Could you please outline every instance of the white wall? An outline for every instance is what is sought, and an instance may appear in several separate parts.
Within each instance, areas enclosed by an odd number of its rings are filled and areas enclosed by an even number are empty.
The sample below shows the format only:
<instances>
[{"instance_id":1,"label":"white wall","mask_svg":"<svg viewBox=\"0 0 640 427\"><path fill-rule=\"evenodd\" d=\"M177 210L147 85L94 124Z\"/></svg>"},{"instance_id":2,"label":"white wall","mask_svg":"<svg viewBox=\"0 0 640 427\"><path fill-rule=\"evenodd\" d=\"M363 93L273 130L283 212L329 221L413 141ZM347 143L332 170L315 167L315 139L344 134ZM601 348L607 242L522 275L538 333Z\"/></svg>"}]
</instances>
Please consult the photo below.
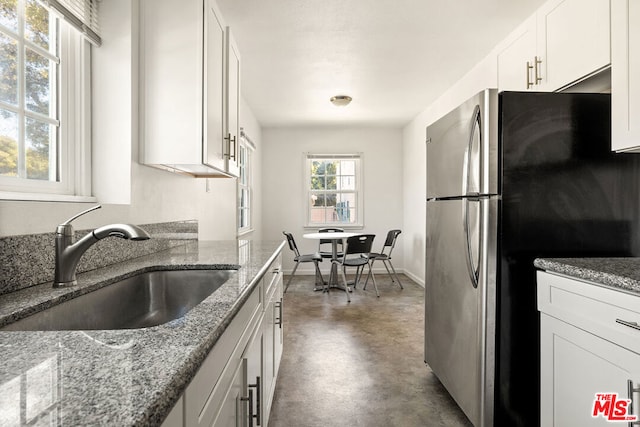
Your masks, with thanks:
<instances>
[{"instance_id":1,"label":"white wall","mask_svg":"<svg viewBox=\"0 0 640 427\"><path fill-rule=\"evenodd\" d=\"M303 239L302 234L317 230L304 228L305 209L304 194L304 153L344 153L363 152L364 218L365 225L363 232L376 234L374 248L381 249L388 230L395 228L402 229L402 129L386 128L265 128L262 133L263 149L263 239L283 239L282 231L292 232L302 253L317 251L317 242ZM401 271L403 267L402 233L393 255L394 266ZM293 267L292 254L288 249L283 258L284 270L289 273ZM313 264L303 264L297 270L303 274L313 274ZM329 263L323 261L321 269L328 271Z\"/></svg>"},{"instance_id":2,"label":"white wall","mask_svg":"<svg viewBox=\"0 0 640 427\"><path fill-rule=\"evenodd\" d=\"M403 129L402 137L403 141L403 203L404 240L402 240L405 256L404 273L420 284L424 285L425 270L426 194L426 127L484 88L497 87L497 60L493 52L477 65L459 81L422 112Z\"/></svg>"},{"instance_id":3,"label":"white wall","mask_svg":"<svg viewBox=\"0 0 640 427\"><path fill-rule=\"evenodd\" d=\"M236 180L221 178L208 180L188 177L151 168L137 163L138 141L138 118L136 45L137 41L136 0L112 0L103 3L101 7L118 13L105 12L105 18L119 19L118 23L105 21L103 35L107 48L98 63L102 69L96 75L93 83L96 88L93 104L94 119L98 112L101 118L94 127L93 163L100 166L94 168L94 187L99 190L98 201L107 200L101 209L73 222L77 229L90 228L114 222L127 222L137 224L195 219L199 221L201 240L236 239ZM84 203L28 202L0 201L0 236L53 232L58 224L92 205ZM259 148L260 128L247 104L242 101L241 124ZM257 166L260 167L260 150L256 150ZM107 67L110 61L115 63L112 74ZM259 234L259 213L255 235ZM107 54L109 61L102 60ZM109 28L117 33L111 34Z\"/></svg>"}]
</instances>

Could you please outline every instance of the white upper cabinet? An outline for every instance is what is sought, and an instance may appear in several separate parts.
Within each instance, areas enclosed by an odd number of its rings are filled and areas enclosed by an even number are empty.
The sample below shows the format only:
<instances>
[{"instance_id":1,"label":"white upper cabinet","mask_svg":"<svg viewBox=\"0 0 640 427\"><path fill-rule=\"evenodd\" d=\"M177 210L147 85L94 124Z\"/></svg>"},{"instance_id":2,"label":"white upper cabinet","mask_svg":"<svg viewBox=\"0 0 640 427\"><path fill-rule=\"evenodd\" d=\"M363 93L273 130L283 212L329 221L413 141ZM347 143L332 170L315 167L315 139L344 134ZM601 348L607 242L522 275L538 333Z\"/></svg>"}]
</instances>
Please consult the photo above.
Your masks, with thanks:
<instances>
[{"instance_id":1,"label":"white upper cabinet","mask_svg":"<svg viewBox=\"0 0 640 427\"><path fill-rule=\"evenodd\" d=\"M234 117L234 126L238 128L239 73L229 76L228 54L230 42L229 31L213 0L189 0L177 2L172 0L142 0L140 4L140 37L141 142L141 163L171 171L199 177L216 176L236 176L237 170L233 143L229 139L237 137L238 131L229 131L228 116ZM233 114L228 113L228 85L230 80L234 87L232 91L236 97ZM234 44L234 63L230 65L233 70L239 70L239 56ZM230 132L231 138L225 139Z\"/></svg>"},{"instance_id":2,"label":"white upper cabinet","mask_svg":"<svg viewBox=\"0 0 640 427\"><path fill-rule=\"evenodd\" d=\"M612 61L611 74L612 96L612 151L631 151L640 152L640 3L636 0L611 0L611 55Z\"/></svg>"},{"instance_id":3,"label":"white upper cabinet","mask_svg":"<svg viewBox=\"0 0 640 427\"><path fill-rule=\"evenodd\" d=\"M503 44L504 47L497 52L498 70L498 86L500 90L522 91L530 88L534 78L533 74L532 63L536 54L536 16L534 15L528 19L515 31L511 35Z\"/></svg>"},{"instance_id":4,"label":"white upper cabinet","mask_svg":"<svg viewBox=\"0 0 640 427\"><path fill-rule=\"evenodd\" d=\"M204 91L207 101L203 106L207 124L204 128L204 136L205 144L204 156L206 163L219 169L225 169L225 146L222 139L224 135L224 109L226 62L226 26L222 19L222 17L214 3L205 2L206 6L204 26L205 35L204 42L205 55L207 60L204 64Z\"/></svg>"},{"instance_id":5,"label":"white upper cabinet","mask_svg":"<svg viewBox=\"0 0 640 427\"><path fill-rule=\"evenodd\" d=\"M239 175L238 157L240 132L240 67L241 63L239 51L230 30L227 26L226 35L227 46L226 53L226 73L227 79L226 84L224 132L223 139L226 145L225 156L226 165L225 166L227 171L235 176Z\"/></svg>"},{"instance_id":6,"label":"white upper cabinet","mask_svg":"<svg viewBox=\"0 0 640 427\"><path fill-rule=\"evenodd\" d=\"M537 13L537 41L538 71L540 80L535 90L552 91L559 89L588 75L601 70L611 64L610 51L610 39L609 0L553 0L545 4Z\"/></svg>"},{"instance_id":7,"label":"white upper cabinet","mask_svg":"<svg viewBox=\"0 0 640 427\"><path fill-rule=\"evenodd\" d=\"M610 43L609 0L551 0L546 3L508 38L502 44L497 53L498 67L498 86L500 90L516 90L555 91L578 81L607 67L610 63Z\"/></svg>"}]
</instances>

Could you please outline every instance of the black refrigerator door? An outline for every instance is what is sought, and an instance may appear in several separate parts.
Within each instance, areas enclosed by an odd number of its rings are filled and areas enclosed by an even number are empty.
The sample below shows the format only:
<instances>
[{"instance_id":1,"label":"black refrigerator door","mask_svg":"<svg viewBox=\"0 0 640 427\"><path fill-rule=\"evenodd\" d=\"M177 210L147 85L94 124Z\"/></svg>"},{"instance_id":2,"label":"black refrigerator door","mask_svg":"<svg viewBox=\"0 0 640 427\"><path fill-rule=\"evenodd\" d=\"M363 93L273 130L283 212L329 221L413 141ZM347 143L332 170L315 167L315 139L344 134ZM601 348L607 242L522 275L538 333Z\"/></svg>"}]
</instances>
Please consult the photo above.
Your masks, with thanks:
<instances>
[{"instance_id":1,"label":"black refrigerator door","mask_svg":"<svg viewBox=\"0 0 640 427\"><path fill-rule=\"evenodd\" d=\"M640 156L612 153L610 146L610 96L605 94L572 94L503 92L499 101L502 203L499 214L500 282L498 289L498 326L497 335L498 357L496 390L501 390L496 402L496 425L537 426L539 418L539 334L534 259L539 257L625 256L638 254L638 205Z\"/></svg>"}]
</instances>

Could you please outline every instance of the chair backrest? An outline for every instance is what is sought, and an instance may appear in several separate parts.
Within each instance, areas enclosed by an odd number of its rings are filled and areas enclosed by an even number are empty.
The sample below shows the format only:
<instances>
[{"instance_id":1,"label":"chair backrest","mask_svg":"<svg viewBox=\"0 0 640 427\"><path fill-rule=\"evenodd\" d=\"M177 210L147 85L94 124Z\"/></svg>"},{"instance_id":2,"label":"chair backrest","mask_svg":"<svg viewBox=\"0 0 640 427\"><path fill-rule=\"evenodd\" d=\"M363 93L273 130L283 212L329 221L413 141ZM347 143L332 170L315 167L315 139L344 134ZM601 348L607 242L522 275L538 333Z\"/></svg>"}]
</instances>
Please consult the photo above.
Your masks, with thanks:
<instances>
[{"instance_id":1,"label":"chair backrest","mask_svg":"<svg viewBox=\"0 0 640 427\"><path fill-rule=\"evenodd\" d=\"M352 254L366 254L370 253L375 235L373 234L363 234L350 237L346 240L345 256Z\"/></svg>"},{"instance_id":2,"label":"chair backrest","mask_svg":"<svg viewBox=\"0 0 640 427\"><path fill-rule=\"evenodd\" d=\"M300 254L292 234L288 232L283 231L283 234L286 236L288 244L290 248L294 253L296 257L300 256Z\"/></svg>"},{"instance_id":3,"label":"chair backrest","mask_svg":"<svg viewBox=\"0 0 640 427\"><path fill-rule=\"evenodd\" d=\"M322 228L317 231L320 233L325 233L340 232L344 232L344 230L340 228L333 228L330 227L326 228ZM326 244L330 244L333 242L332 239L320 239L319 241L319 245ZM342 247L342 241L337 241L338 246Z\"/></svg>"},{"instance_id":4,"label":"chair backrest","mask_svg":"<svg viewBox=\"0 0 640 427\"><path fill-rule=\"evenodd\" d=\"M382 254L387 254L385 255L390 256L392 251L395 246L398 235L402 232L398 229L393 229L395 230L390 230L387 234L385 242L382 249ZM385 253L385 249L389 248L388 253Z\"/></svg>"}]
</instances>

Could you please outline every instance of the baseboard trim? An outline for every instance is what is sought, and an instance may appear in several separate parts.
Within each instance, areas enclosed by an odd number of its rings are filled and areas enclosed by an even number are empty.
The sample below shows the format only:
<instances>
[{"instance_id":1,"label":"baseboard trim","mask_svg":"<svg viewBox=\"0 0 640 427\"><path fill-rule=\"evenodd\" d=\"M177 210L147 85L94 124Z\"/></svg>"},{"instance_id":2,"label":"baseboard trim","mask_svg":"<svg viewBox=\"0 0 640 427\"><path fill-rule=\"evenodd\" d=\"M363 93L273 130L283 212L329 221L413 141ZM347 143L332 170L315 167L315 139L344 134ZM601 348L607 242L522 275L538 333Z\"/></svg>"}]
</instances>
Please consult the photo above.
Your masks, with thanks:
<instances>
[{"instance_id":1,"label":"baseboard trim","mask_svg":"<svg viewBox=\"0 0 640 427\"><path fill-rule=\"evenodd\" d=\"M400 268L396 268L396 272L399 274L404 274L419 285L424 288L425 287L424 280L412 273ZM300 268L296 271L296 275L307 276L311 276L315 275L315 269L304 269ZM387 270L383 267L378 268L373 269L374 274L387 274ZM291 275L292 269L287 270L283 270L285 275ZM322 275L328 275L329 271L322 270Z\"/></svg>"}]
</instances>

